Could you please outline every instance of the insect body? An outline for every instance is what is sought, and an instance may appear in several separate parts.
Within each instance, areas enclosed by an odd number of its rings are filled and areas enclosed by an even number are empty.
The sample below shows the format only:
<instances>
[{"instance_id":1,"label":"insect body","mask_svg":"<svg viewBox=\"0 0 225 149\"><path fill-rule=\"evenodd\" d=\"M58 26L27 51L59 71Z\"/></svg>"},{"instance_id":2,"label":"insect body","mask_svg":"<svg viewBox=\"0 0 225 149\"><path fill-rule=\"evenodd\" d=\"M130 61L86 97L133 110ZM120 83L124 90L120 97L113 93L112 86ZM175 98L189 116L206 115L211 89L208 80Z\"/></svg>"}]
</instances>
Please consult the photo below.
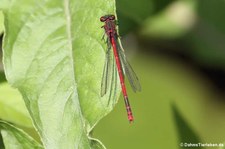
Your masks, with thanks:
<instances>
[{"instance_id":1,"label":"insect body","mask_svg":"<svg viewBox=\"0 0 225 149\"><path fill-rule=\"evenodd\" d=\"M114 15L105 15L100 18L100 21L105 23L103 27L107 36L107 40L106 41L108 48L106 54L106 61L104 69L102 82L101 87L101 94L103 97L106 93L108 84L107 86L108 80L107 82L108 76L108 70L110 66L108 65L114 64L109 62L110 60L110 56L111 48L112 48L119 76L123 95L125 103L128 119L131 123L134 119L129 101L125 84L124 77L125 76L127 77L132 87L132 88L135 92L141 90L141 87L137 77L135 73L130 65L127 60L125 54L120 45L118 41L118 34L116 28L116 20Z\"/></svg>"}]
</instances>

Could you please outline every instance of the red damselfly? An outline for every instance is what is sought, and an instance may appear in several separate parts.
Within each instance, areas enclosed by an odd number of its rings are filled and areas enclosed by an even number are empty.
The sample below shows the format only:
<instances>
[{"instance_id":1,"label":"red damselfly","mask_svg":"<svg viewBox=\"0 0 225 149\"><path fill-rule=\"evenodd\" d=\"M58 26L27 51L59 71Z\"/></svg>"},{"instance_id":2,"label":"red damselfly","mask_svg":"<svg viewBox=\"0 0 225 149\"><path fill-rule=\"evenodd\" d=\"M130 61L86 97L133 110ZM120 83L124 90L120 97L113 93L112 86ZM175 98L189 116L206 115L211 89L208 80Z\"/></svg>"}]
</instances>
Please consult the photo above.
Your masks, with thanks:
<instances>
[{"instance_id":1,"label":"red damselfly","mask_svg":"<svg viewBox=\"0 0 225 149\"><path fill-rule=\"evenodd\" d=\"M121 86L124 99L127 113L128 119L131 123L134 120L130 104L129 102L125 84L124 77L126 75L128 79L134 92L142 90L141 89L141 87L137 77L135 73L130 65L127 60L123 49L122 49L121 45L118 40L119 37L117 32L116 25L116 20L114 15L105 15L100 18L100 21L106 23L101 27L105 29L105 33L107 36L106 41L108 49L107 50L106 55L106 59L103 74L101 86L101 96L103 96L106 94L108 86L109 86L109 75L117 75L116 73L111 74L109 69L113 69L114 65L115 62L117 67L117 73L118 71ZM111 54L113 50L114 58L115 59L111 59ZM104 35L103 38L104 40Z\"/></svg>"}]
</instances>

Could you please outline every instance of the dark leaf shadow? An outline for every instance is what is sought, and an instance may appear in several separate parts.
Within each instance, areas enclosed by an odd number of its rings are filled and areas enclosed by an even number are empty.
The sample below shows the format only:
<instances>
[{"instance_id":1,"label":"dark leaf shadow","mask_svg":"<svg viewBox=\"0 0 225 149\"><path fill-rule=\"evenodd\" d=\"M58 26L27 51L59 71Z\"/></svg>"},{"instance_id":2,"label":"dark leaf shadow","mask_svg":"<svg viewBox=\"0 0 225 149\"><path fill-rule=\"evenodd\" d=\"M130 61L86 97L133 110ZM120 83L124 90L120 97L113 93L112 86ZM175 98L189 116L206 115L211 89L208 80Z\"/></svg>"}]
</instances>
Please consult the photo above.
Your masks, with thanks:
<instances>
[{"instance_id":1,"label":"dark leaf shadow","mask_svg":"<svg viewBox=\"0 0 225 149\"><path fill-rule=\"evenodd\" d=\"M172 111L174 118L175 123L178 134L179 142L180 149L186 149L184 148L193 149L204 149L198 144L202 142L201 141L199 137L190 125L181 114L178 110L176 106L172 102Z\"/></svg>"}]
</instances>

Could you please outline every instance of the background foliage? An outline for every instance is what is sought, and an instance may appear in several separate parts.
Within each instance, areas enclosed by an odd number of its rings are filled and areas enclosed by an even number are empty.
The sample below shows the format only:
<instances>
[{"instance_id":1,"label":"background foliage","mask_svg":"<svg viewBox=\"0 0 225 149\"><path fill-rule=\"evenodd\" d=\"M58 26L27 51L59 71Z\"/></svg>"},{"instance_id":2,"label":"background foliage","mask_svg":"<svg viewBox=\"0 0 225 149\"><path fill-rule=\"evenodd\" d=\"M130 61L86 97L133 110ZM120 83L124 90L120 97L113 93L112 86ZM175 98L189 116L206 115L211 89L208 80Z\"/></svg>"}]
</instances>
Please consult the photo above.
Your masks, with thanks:
<instances>
[{"instance_id":1,"label":"background foliage","mask_svg":"<svg viewBox=\"0 0 225 149\"><path fill-rule=\"evenodd\" d=\"M132 149L141 148L150 148L159 149L168 148L179 149L181 143L225 143L225 137L225 74L225 1L223 0L153 0L120 0L116 2L116 11L118 16L119 28L123 44L129 59L142 84L142 92L134 94L128 85L128 91L133 109L135 120L131 126L127 121L122 97L112 112L100 121L92 133L94 137L100 139L106 147L111 149L118 148L128 148ZM38 141L40 141L28 118L27 112L21 106L25 105L15 104L15 101L22 100L18 95L10 105L11 98L5 89L11 90L7 84L2 84L0 88L0 113L1 119L14 123ZM100 27L95 31L100 40L102 32L100 26L103 24L99 23L94 28ZM4 81L2 64L0 64L0 81ZM3 32L3 26L0 22L0 32ZM208 149L215 148L219 149L219 147L204 147ZM0 13L0 21L2 22L2 16ZM6 123L7 127L13 127Z\"/></svg>"},{"instance_id":2,"label":"background foliage","mask_svg":"<svg viewBox=\"0 0 225 149\"><path fill-rule=\"evenodd\" d=\"M180 148L180 142L193 143L197 142L206 143L224 143L225 121L224 117L225 111L225 71L224 67L225 49L225 30L224 20L225 0L219 0L215 1L207 0L200 0L154 1L130 1L129 3L122 0L117 2L117 11L119 18L120 33L126 36L122 36L122 41L129 56L132 64L140 79L143 89L141 93L134 94L129 90L132 106L134 110L135 119L134 126L127 125L124 115L122 98L112 113L101 121L97 126L95 135L99 138L110 148L152 148L156 149L169 148ZM133 19L128 15L134 12ZM204 147L207 148L220 148L218 147ZM138 8L140 2L142 6Z\"/></svg>"}]
</instances>

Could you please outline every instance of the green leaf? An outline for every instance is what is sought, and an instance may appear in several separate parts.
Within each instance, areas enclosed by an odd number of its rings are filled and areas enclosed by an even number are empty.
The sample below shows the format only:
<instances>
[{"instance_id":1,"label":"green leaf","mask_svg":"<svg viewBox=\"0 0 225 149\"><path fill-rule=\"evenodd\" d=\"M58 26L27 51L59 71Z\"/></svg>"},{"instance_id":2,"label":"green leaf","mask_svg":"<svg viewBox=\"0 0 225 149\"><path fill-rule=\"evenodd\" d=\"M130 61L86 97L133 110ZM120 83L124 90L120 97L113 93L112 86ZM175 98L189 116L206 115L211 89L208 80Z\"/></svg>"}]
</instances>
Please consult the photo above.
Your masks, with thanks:
<instances>
[{"instance_id":1,"label":"green leaf","mask_svg":"<svg viewBox=\"0 0 225 149\"><path fill-rule=\"evenodd\" d=\"M33 139L26 134L26 133L12 125L6 122L2 121L0 121L0 131L2 135L5 148L6 149L42 149L44 148Z\"/></svg>"},{"instance_id":2,"label":"green leaf","mask_svg":"<svg viewBox=\"0 0 225 149\"><path fill-rule=\"evenodd\" d=\"M153 0L154 2L154 12L158 13L156 12L160 11L165 8L170 4L177 1L178 0Z\"/></svg>"},{"instance_id":3,"label":"green leaf","mask_svg":"<svg viewBox=\"0 0 225 149\"><path fill-rule=\"evenodd\" d=\"M219 149L225 149L225 142L218 144L220 145Z\"/></svg>"},{"instance_id":4,"label":"green leaf","mask_svg":"<svg viewBox=\"0 0 225 149\"><path fill-rule=\"evenodd\" d=\"M187 122L182 116L175 105L173 103L172 105L172 111L175 119L176 127L178 132L179 140L180 141L179 144L181 148L185 148L187 147L183 145L186 143L190 143L197 144L201 142L198 136L191 126ZM200 146L197 148L201 149L202 147Z\"/></svg>"},{"instance_id":5,"label":"green leaf","mask_svg":"<svg viewBox=\"0 0 225 149\"><path fill-rule=\"evenodd\" d=\"M168 7L158 14L148 18L143 24L140 34L143 36L153 38L166 39L177 38L183 35L189 31L194 24L196 19L195 12L195 10L197 3L195 0L184 0L180 1L176 1L170 4Z\"/></svg>"},{"instance_id":6,"label":"green leaf","mask_svg":"<svg viewBox=\"0 0 225 149\"><path fill-rule=\"evenodd\" d=\"M3 71L1 72L0 70L0 83L6 81L5 75Z\"/></svg>"},{"instance_id":7,"label":"green leaf","mask_svg":"<svg viewBox=\"0 0 225 149\"><path fill-rule=\"evenodd\" d=\"M4 29L4 25L3 20L4 20L2 11L0 11L0 36L2 34Z\"/></svg>"},{"instance_id":8,"label":"green leaf","mask_svg":"<svg viewBox=\"0 0 225 149\"><path fill-rule=\"evenodd\" d=\"M20 93L17 90L10 87L8 83L0 83L0 119L1 119L17 124L21 126L32 127L32 123L30 118L29 113L28 113L23 100Z\"/></svg>"},{"instance_id":9,"label":"green leaf","mask_svg":"<svg viewBox=\"0 0 225 149\"><path fill-rule=\"evenodd\" d=\"M5 149L3 141L2 135L0 135L0 147L1 149Z\"/></svg>"},{"instance_id":10,"label":"green leaf","mask_svg":"<svg viewBox=\"0 0 225 149\"><path fill-rule=\"evenodd\" d=\"M106 148L104 146L99 140L91 138L91 144L92 148L97 149L102 149L102 147Z\"/></svg>"},{"instance_id":11,"label":"green leaf","mask_svg":"<svg viewBox=\"0 0 225 149\"><path fill-rule=\"evenodd\" d=\"M103 24L98 20L101 16L114 13L114 1L109 2L97 0L65 0L61 1L49 0L42 1L30 0L22 0L18 1L11 1L10 5L3 10L5 19L5 33L3 46L4 52L4 64L7 80L21 92L33 121L40 135L46 149L60 149L85 148L83 149L93 148L89 133L101 118L108 114L114 106L113 102L108 102L108 100L112 101L117 99L120 90L117 86L116 80L112 84L111 92L114 92L112 96L109 92L103 97L100 96L100 91L101 79L105 57L105 48L107 47L101 39L104 31L101 27ZM104 148L103 146L98 148Z\"/></svg>"},{"instance_id":12,"label":"green leaf","mask_svg":"<svg viewBox=\"0 0 225 149\"><path fill-rule=\"evenodd\" d=\"M138 23L140 23L153 12L154 8L154 2L151 0L132 1L129 0L121 0L117 2L117 9L118 13L129 18Z\"/></svg>"},{"instance_id":13,"label":"green leaf","mask_svg":"<svg viewBox=\"0 0 225 149\"><path fill-rule=\"evenodd\" d=\"M153 12L153 1L149 0L134 1L126 0L120 0L116 2L118 15L119 20L118 20L120 28L120 34L123 35L136 27L146 18Z\"/></svg>"},{"instance_id":14,"label":"green leaf","mask_svg":"<svg viewBox=\"0 0 225 149\"><path fill-rule=\"evenodd\" d=\"M120 0L116 2L117 9L119 21L120 30L120 34L123 35L134 29L138 26L141 25L144 20L149 17L165 8L170 2L175 1L173 0L138 0L140 1L134 0Z\"/></svg>"},{"instance_id":15,"label":"green leaf","mask_svg":"<svg viewBox=\"0 0 225 149\"><path fill-rule=\"evenodd\" d=\"M225 18L225 1L223 0L218 0L214 1L208 0L199 0L198 3L198 21L194 29L193 30L186 38L187 45L190 45L191 52L194 58L204 64L208 66L214 67L225 68L225 59L224 55L225 39L225 20L220 18Z\"/></svg>"}]
</instances>

